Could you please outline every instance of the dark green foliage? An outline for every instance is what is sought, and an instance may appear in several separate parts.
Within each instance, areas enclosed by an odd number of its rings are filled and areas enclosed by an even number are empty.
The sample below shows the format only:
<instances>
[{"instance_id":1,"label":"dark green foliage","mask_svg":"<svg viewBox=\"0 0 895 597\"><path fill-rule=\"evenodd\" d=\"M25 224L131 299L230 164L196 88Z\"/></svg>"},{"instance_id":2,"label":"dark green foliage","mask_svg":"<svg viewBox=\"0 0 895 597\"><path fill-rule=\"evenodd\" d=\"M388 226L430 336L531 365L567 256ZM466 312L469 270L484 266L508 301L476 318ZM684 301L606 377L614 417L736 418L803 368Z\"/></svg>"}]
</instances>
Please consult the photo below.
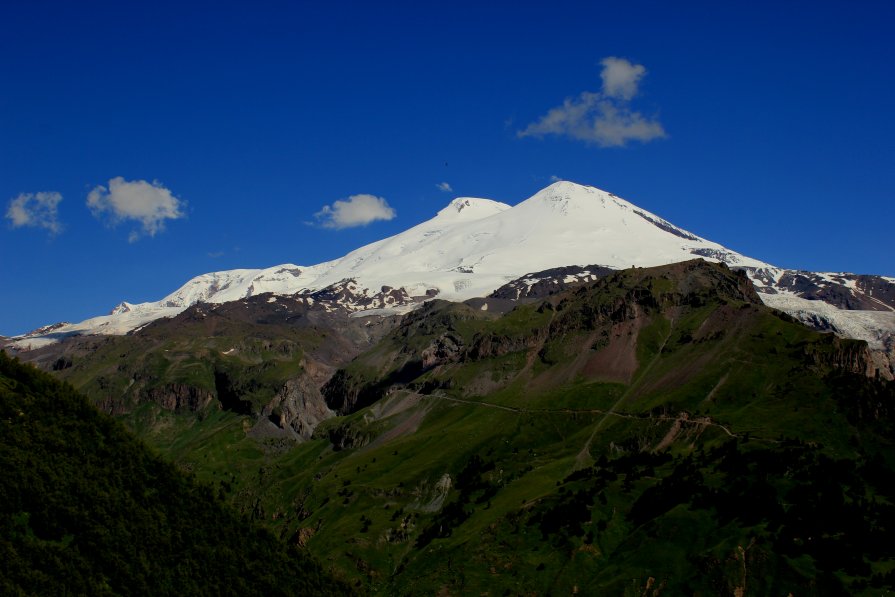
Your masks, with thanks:
<instances>
[{"instance_id":1,"label":"dark green foliage","mask_svg":"<svg viewBox=\"0 0 895 597\"><path fill-rule=\"evenodd\" d=\"M855 578L871 576L870 562L883 562L895 557L895 547L887 539L893 531L895 492L889 486L876 495L867 495L869 465L860 460L833 460L818 449L803 442L786 440L779 447L763 448L747 447L732 440L715 449L690 455L677 461L670 473L644 491L630 509L627 517L636 525L648 525L647 533L655 532L656 521L673 508L684 507L694 511L705 510L716 527L709 532L716 534L729 524L751 529L754 539L776 556L768 560L782 569L775 572L784 578L798 576L794 570L785 571L785 562L794 560L811 561L816 570L828 575L836 571ZM829 583L841 588L841 582L829 575L827 589L835 592Z\"/></svg>"},{"instance_id":2,"label":"dark green foliage","mask_svg":"<svg viewBox=\"0 0 895 597\"><path fill-rule=\"evenodd\" d=\"M674 467L671 474L661 479L661 481L644 491L633 505L629 513L629 517L635 525L641 525L667 512L679 504L685 504L690 501L694 489L703 486L702 472L688 459Z\"/></svg>"},{"instance_id":3,"label":"dark green foliage","mask_svg":"<svg viewBox=\"0 0 895 597\"><path fill-rule=\"evenodd\" d=\"M580 489L573 492L563 491L551 497L550 503L539 512L530 520L530 524L537 524L544 539L552 539L561 544L570 544L570 537L581 537L584 532L583 525L591 520L591 508L595 494L587 489Z\"/></svg>"},{"instance_id":4,"label":"dark green foliage","mask_svg":"<svg viewBox=\"0 0 895 597\"><path fill-rule=\"evenodd\" d=\"M228 512L208 487L200 486L150 453L114 420L100 414L69 386L0 353L0 517L0 558L3 562L0 593L6 595L246 595L341 594L345 589L328 578L316 564L299 554L286 552L286 548L265 531L257 529Z\"/></svg>"},{"instance_id":5,"label":"dark green foliage","mask_svg":"<svg viewBox=\"0 0 895 597\"><path fill-rule=\"evenodd\" d=\"M490 483L482 478L483 474L494 469L494 461L485 461L477 454L473 454L458 475L455 486L459 493L455 500L447 504L434 518L417 539L416 546L420 548L424 547L437 538L444 538L450 536L454 528L459 527L473 512L476 504L484 502L496 492L496 488Z\"/></svg>"}]
</instances>

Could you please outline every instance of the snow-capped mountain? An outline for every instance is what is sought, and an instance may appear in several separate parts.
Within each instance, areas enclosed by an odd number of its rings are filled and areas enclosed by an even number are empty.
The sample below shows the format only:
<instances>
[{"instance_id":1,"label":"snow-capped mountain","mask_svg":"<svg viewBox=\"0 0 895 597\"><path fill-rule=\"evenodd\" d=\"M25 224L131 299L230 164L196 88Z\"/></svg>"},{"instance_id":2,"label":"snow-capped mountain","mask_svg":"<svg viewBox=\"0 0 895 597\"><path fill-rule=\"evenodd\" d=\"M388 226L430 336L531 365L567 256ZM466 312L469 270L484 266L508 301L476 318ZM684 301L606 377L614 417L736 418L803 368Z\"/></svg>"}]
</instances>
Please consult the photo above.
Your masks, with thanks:
<instances>
[{"instance_id":1,"label":"snow-capped mountain","mask_svg":"<svg viewBox=\"0 0 895 597\"><path fill-rule=\"evenodd\" d=\"M57 324L16 338L19 348L35 347L72 334L122 334L162 317L174 316L196 302L222 303L262 294L302 294L329 305L354 311L383 310L399 313L432 296L457 301L483 296L527 274L570 265L595 265L606 269L661 265L696 258L722 262L747 271L767 304L791 313L805 321L849 336L866 339L880 349L892 341L895 324L895 279L847 274L814 274L781 269L743 255L691 233L606 191L569 182L557 182L515 206L479 198L457 198L427 221L394 236L360 248L339 259L307 267L289 264L263 269L241 269L199 275L160 301L137 304L121 303L111 313L76 324Z\"/></svg>"}]
</instances>

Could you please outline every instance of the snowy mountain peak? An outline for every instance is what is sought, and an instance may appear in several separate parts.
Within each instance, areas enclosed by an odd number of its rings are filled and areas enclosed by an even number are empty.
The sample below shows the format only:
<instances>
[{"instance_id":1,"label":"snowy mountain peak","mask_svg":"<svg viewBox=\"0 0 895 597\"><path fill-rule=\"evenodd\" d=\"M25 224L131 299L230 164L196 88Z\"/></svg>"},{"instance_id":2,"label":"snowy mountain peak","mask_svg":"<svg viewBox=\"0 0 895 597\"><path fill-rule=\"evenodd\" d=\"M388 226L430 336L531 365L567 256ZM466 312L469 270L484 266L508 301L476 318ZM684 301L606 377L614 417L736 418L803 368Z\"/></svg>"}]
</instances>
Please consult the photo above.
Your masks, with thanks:
<instances>
[{"instance_id":1,"label":"snowy mountain peak","mask_svg":"<svg viewBox=\"0 0 895 597\"><path fill-rule=\"evenodd\" d=\"M558 181L540 191L517 207L535 210L536 209L547 210L556 215L593 218L595 223L599 218L604 217L604 210L617 211L630 211L636 207L632 204L596 187L587 186L567 181Z\"/></svg>"},{"instance_id":2,"label":"snowy mountain peak","mask_svg":"<svg viewBox=\"0 0 895 597\"><path fill-rule=\"evenodd\" d=\"M133 306L132 304L125 301L122 301L121 303L111 310L110 315L117 315L129 312L132 310Z\"/></svg>"},{"instance_id":3,"label":"snowy mountain peak","mask_svg":"<svg viewBox=\"0 0 895 597\"><path fill-rule=\"evenodd\" d=\"M566 200L591 201L600 200L609 197L614 197L611 193L598 188L569 181L561 180L553 183L535 194L530 200L551 201L553 202Z\"/></svg>"},{"instance_id":4,"label":"snowy mountain peak","mask_svg":"<svg viewBox=\"0 0 895 597\"><path fill-rule=\"evenodd\" d=\"M315 293L338 287L345 279L354 281L353 295L371 297L386 286L404 293L410 301L435 296L453 301L484 296L521 275L560 266L597 264L612 268L659 265L687 260L696 256L748 266L770 267L683 231L657 217L601 189L560 180L514 206L483 198L457 197L431 219L390 237L359 248L339 259L308 267L285 264L264 269L239 269L201 274L159 301L135 304L122 302L111 314L55 329L52 338L81 333L121 334L161 317L170 317L197 303L221 303L244 299L268 292L278 294ZM38 339L30 334L25 341L32 343Z\"/></svg>"},{"instance_id":5,"label":"snowy mountain peak","mask_svg":"<svg viewBox=\"0 0 895 597\"><path fill-rule=\"evenodd\" d=\"M560 180L552 183L534 195L534 197L553 196L564 196L572 194L578 194L582 193L604 195L609 195L611 194L594 186L584 185L570 181L564 180Z\"/></svg>"},{"instance_id":6,"label":"snowy mountain peak","mask_svg":"<svg viewBox=\"0 0 895 597\"><path fill-rule=\"evenodd\" d=\"M841 330L850 329L840 307L879 310L862 329L895 329L895 323L877 324L881 318L895 319L895 284L877 277L836 278L820 274L812 277L781 270L693 234L607 191L561 180L514 206L483 198L457 197L430 219L395 235L359 248L338 259L308 267L285 264L263 269L239 269L199 275L159 301L136 304L122 302L112 313L75 324L61 324L14 339L19 347L36 347L73 334L123 334L159 318L174 316L196 303L221 303L242 300L264 293L302 296L312 303L328 304L347 311L375 309L397 312L432 297L458 301L485 296L526 274L571 266L595 266L602 270L662 265L700 258L746 269L766 303L794 312L817 312L812 303L821 303L833 311L821 314ZM862 332L854 336L885 343L895 335L876 338Z\"/></svg>"},{"instance_id":7,"label":"snowy mountain peak","mask_svg":"<svg viewBox=\"0 0 895 597\"><path fill-rule=\"evenodd\" d=\"M494 215L506 210L511 209L510 205L488 199L469 197L458 197L451 201L448 206L438 212L436 216L436 220L453 221L462 221L477 220Z\"/></svg>"}]
</instances>

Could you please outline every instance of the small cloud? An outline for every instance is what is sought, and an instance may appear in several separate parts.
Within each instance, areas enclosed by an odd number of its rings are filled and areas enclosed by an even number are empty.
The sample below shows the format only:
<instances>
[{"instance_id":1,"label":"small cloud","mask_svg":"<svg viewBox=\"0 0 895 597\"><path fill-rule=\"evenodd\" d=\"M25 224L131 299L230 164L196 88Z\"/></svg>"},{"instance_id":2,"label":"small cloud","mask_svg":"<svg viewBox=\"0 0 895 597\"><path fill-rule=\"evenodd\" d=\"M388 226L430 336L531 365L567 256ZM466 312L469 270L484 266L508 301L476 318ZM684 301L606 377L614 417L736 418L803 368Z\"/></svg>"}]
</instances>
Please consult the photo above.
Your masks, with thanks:
<instances>
[{"instance_id":1,"label":"small cloud","mask_svg":"<svg viewBox=\"0 0 895 597\"><path fill-rule=\"evenodd\" d=\"M351 195L347 200L337 200L331 205L324 206L321 210L314 214L318 224L324 228L337 229L365 226L375 221L393 219L396 215L395 210L389 206L385 199L368 194Z\"/></svg>"},{"instance_id":2,"label":"small cloud","mask_svg":"<svg viewBox=\"0 0 895 597\"><path fill-rule=\"evenodd\" d=\"M604 147L623 146L629 141L646 142L667 136L660 122L655 119L649 119L631 108L630 102L638 93L640 80L647 73L643 65L636 65L624 59L608 57L601 61L603 69L600 75L603 83L601 92L584 91L575 98L567 98L562 105L551 109L537 121L517 133L517 137L542 137L549 134L563 136Z\"/></svg>"},{"instance_id":3,"label":"small cloud","mask_svg":"<svg viewBox=\"0 0 895 597\"><path fill-rule=\"evenodd\" d=\"M28 227L34 227L43 228L49 231L52 236L62 232L62 226L58 219L58 205L62 199L62 195L57 192L39 192L37 193L22 193L10 201L5 216L9 220L13 228Z\"/></svg>"},{"instance_id":4,"label":"small cloud","mask_svg":"<svg viewBox=\"0 0 895 597\"><path fill-rule=\"evenodd\" d=\"M632 99L638 92L639 81L646 74L646 69L641 65L635 65L627 60L614 57L607 57L602 60L603 69L601 73L601 78L603 82L603 93L608 97L618 98L627 101Z\"/></svg>"},{"instance_id":5,"label":"small cloud","mask_svg":"<svg viewBox=\"0 0 895 597\"><path fill-rule=\"evenodd\" d=\"M129 242L134 242L144 235L153 236L164 229L165 221L186 217L183 211L185 202L174 195L157 181L150 182L143 180L127 181L122 177L115 177L109 181L108 188L100 185L94 188L88 195L86 203L93 215L99 219L107 217L111 226L126 220L133 220L141 224L141 229L132 231L129 236Z\"/></svg>"},{"instance_id":6,"label":"small cloud","mask_svg":"<svg viewBox=\"0 0 895 597\"><path fill-rule=\"evenodd\" d=\"M444 192L448 192L452 194L453 190L450 184L446 182L442 182L435 185L440 190Z\"/></svg>"},{"instance_id":7,"label":"small cloud","mask_svg":"<svg viewBox=\"0 0 895 597\"><path fill-rule=\"evenodd\" d=\"M551 175L548 180L552 183L562 181L563 179L555 175Z\"/></svg>"},{"instance_id":8,"label":"small cloud","mask_svg":"<svg viewBox=\"0 0 895 597\"><path fill-rule=\"evenodd\" d=\"M224 251L214 251L212 252L207 252L207 256L214 259L222 257L225 253Z\"/></svg>"}]
</instances>

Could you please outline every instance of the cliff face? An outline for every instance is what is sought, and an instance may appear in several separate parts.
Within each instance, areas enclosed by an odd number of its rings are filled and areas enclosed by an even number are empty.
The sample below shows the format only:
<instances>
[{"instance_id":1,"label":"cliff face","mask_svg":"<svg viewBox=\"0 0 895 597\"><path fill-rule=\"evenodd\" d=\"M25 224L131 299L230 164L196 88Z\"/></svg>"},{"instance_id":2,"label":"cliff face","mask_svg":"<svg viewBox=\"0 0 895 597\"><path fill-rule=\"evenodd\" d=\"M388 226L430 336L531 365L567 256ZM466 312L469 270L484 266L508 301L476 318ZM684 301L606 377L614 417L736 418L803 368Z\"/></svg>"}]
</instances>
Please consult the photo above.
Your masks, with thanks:
<instances>
[{"instance_id":1,"label":"cliff face","mask_svg":"<svg viewBox=\"0 0 895 597\"><path fill-rule=\"evenodd\" d=\"M334 415L333 411L328 407L319 386L309 374L305 373L293 379L288 380L276 395L273 400L264 407L261 414L273 422L281 429L291 429L300 439L309 440L318 424Z\"/></svg>"},{"instance_id":2,"label":"cliff face","mask_svg":"<svg viewBox=\"0 0 895 597\"><path fill-rule=\"evenodd\" d=\"M871 351L865 342L840 338L831 334L829 334L826 342L814 344L806 348L806 356L812 365L821 369L847 372L872 377L880 376L891 380L891 373L885 363L879 362L879 351Z\"/></svg>"},{"instance_id":3,"label":"cliff face","mask_svg":"<svg viewBox=\"0 0 895 597\"><path fill-rule=\"evenodd\" d=\"M216 397L214 393L206 389L179 383L171 383L163 386L149 389L145 392L146 399L159 405L167 410L197 412L203 410L209 406Z\"/></svg>"}]
</instances>

